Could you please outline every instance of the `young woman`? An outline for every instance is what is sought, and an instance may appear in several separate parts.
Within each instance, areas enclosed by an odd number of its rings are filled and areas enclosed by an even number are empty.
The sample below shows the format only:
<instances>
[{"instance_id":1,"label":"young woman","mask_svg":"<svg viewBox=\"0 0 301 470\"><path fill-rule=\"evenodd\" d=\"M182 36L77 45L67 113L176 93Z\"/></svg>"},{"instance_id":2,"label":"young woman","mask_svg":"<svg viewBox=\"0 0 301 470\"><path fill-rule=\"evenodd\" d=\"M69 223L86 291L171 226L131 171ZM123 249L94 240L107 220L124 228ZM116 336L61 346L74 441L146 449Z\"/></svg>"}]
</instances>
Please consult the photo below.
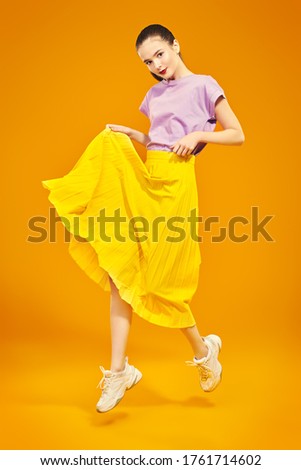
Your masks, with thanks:
<instances>
[{"instance_id":1,"label":"young woman","mask_svg":"<svg viewBox=\"0 0 301 470\"><path fill-rule=\"evenodd\" d=\"M194 355L193 360L186 363L197 368L201 388L206 392L214 390L221 381L222 367L218 359L221 343L220 337L213 334L204 337L200 335L189 304L197 288L201 259L195 225L198 212L198 198L195 174L195 159L207 144L241 145L245 140L240 123L230 107L224 92L216 80L209 75L195 74L187 68L182 59L179 43L168 29L155 23L143 29L136 40L136 52L157 82L146 94L139 108L151 121L148 134L121 125L109 124L89 145L71 172L62 178L42 181L43 186L51 191L48 198L55 206L64 223L73 236L69 245L70 254L87 275L107 291L111 292L110 319L112 352L110 369L99 366L104 375L99 384L102 393L96 407L98 412L107 412L119 403L126 391L138 383L142 376L141 372L127 361L126 350L133 312L153 324L181 330L191 345ZM144 164L132 144L131 139L147 147L147 157ZM213 132L217 120L224 130Z\"/></svg>"}]
</instances>

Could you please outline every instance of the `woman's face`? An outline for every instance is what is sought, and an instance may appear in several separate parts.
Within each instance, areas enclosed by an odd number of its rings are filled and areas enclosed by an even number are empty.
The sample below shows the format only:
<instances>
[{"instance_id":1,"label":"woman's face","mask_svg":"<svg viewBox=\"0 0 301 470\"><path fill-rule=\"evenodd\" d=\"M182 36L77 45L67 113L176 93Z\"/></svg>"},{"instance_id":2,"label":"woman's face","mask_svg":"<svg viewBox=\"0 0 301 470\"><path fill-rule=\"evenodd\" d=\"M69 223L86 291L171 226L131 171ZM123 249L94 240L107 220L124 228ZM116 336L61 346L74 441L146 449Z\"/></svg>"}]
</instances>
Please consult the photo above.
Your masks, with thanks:
<instances>
[{"instance_id":1,"label":"woman's face","mask_svg":"<svg viewBox=\"0 0 301 470\"><path fill-rule=\"evenodd\" d=\"M144 62L150 71L158 76L162 77L166 79L173 79L175 71L179 65L180 59L178 54L179 50L179 46L176 40L174 40L174 44L171 47L167 42L162 40L160 37L156 36L157 37L151 37L144 41L138 49L137 52L142 61ZM165 71L165 73L161 72Z\"/></svg>"}]
</instances>

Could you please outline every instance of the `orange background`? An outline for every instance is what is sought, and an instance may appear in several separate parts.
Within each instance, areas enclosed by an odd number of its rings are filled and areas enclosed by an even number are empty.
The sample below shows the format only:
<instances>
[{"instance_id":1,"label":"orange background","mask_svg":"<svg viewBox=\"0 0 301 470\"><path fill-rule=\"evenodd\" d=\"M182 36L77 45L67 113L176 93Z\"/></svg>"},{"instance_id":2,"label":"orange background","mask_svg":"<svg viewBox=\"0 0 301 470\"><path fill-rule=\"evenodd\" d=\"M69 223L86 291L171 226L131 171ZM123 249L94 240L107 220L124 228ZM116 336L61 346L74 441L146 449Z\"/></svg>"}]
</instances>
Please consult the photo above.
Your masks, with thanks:
<instances>
[{"instance_id":1,"label":"orange background","mask_svg":"<svg viewBox=\"0 0 301 470\"><path fill-rule=\"evenodd\" d=\"M59 1L13 1L3 7L1 16L2 80L2 217L1 332L2 339L1 436L2 449L300 449L300 307L297 295L297 268L300 258L298 236L300 151L296 144L298 137L298 98L300 82L297 50L300 15L300 2L243 2L237 1L143 2ZM43 217L38 225L46 229L49 208L48 193L41 185L41 180L60 177L69 172L89 143L108 123L122 124L148 132L148 120L137 110L146 92L156 82L135 52L135 40L142 28L153 23L160 23L168 27L179 41L185 65L193 72L212 75L224 89L231 107L241 122L246 138L243 146L208 145L196 160L200 213L204 217L219 216L223 227L235 216L251 217L251 207L258 206L260 220L269 214L275 216L265 227L275 241L267 242L261 235L258 242L251 241L251 225L237 227L237 235L248 233L245 243L235 243L228 238L223 243L213 243L211 237L219 231L204 234L199 287L191 305L201 334L217 333L223 338L221 361L224 368L222 384L210 395L201 391L195 369L186 367L184 360L192 360L192 350L181 332L153 325L134 315L127 353L131 362L143 372L143 379L114 410L102 416L94 410L100 393L96 386L102 376L97 365L110 366L109 294L102 291L73 261L63 240L64 228L58 222L56 243L29 241L28 237L38 237L29 227L30 218ZM135 143L143 159L146 149Z\"/></svg>"}]
</instances>

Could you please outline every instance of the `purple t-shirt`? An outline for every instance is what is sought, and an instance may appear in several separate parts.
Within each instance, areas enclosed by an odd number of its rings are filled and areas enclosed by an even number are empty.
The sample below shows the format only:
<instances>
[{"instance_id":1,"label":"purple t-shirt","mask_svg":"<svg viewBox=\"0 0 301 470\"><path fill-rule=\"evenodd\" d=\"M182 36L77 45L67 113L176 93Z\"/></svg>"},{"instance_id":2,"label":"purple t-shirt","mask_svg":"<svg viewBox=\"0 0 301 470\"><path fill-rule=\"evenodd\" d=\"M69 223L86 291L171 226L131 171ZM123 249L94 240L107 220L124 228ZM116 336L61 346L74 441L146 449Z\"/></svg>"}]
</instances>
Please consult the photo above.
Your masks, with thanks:
<instances>
[{"instance_id":1,"label":"purple t-shirt","mask_svg":"<svg viewBox=\"0 0 301 470\"><path fill-rule=\"evenodd\" d=\"M218 97L222 95L226 98L224 91L213 77L209 75L195 74L192 74L172 80L163 80L152 86L146 94L139 108L150 120L150 126L149 133L150 141L147 145L147 150L160 150L171 151L171 146L178 140L188 134L195 131L214 131L216 125L215 110L215 103ZM192 154L196 155L205 147L206 143L199 143Z\"/></svg>"}]
</instances>

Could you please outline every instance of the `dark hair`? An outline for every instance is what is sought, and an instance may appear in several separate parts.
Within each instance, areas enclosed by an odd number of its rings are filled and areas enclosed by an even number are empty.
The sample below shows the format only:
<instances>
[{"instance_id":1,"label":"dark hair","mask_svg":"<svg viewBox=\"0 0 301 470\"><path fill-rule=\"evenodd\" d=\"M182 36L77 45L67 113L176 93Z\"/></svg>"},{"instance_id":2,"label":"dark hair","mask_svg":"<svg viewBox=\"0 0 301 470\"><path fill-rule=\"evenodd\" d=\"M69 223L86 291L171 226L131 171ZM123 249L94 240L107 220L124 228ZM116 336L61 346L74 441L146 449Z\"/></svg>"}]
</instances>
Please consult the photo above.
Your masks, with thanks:
<instances>
[{"instance_id":1,"label":"dark hair","mask_svg":"<svg viewBox=\"0 0 301 470\"><path fill-rule=\"evenodd\" d=\"M143 29L139 34L136 40L135 46L137 51L138 49L146 39L157 36L159 36L162 40L167 42L171 46L172 46L175 38L171 31L165 27L159 24L151 24ZM150 71L151 75L157 80L162 81L164 77L160 77ZM178 53L179 57L183 60L181 52Z\"/></svg>"}]
</instances>

